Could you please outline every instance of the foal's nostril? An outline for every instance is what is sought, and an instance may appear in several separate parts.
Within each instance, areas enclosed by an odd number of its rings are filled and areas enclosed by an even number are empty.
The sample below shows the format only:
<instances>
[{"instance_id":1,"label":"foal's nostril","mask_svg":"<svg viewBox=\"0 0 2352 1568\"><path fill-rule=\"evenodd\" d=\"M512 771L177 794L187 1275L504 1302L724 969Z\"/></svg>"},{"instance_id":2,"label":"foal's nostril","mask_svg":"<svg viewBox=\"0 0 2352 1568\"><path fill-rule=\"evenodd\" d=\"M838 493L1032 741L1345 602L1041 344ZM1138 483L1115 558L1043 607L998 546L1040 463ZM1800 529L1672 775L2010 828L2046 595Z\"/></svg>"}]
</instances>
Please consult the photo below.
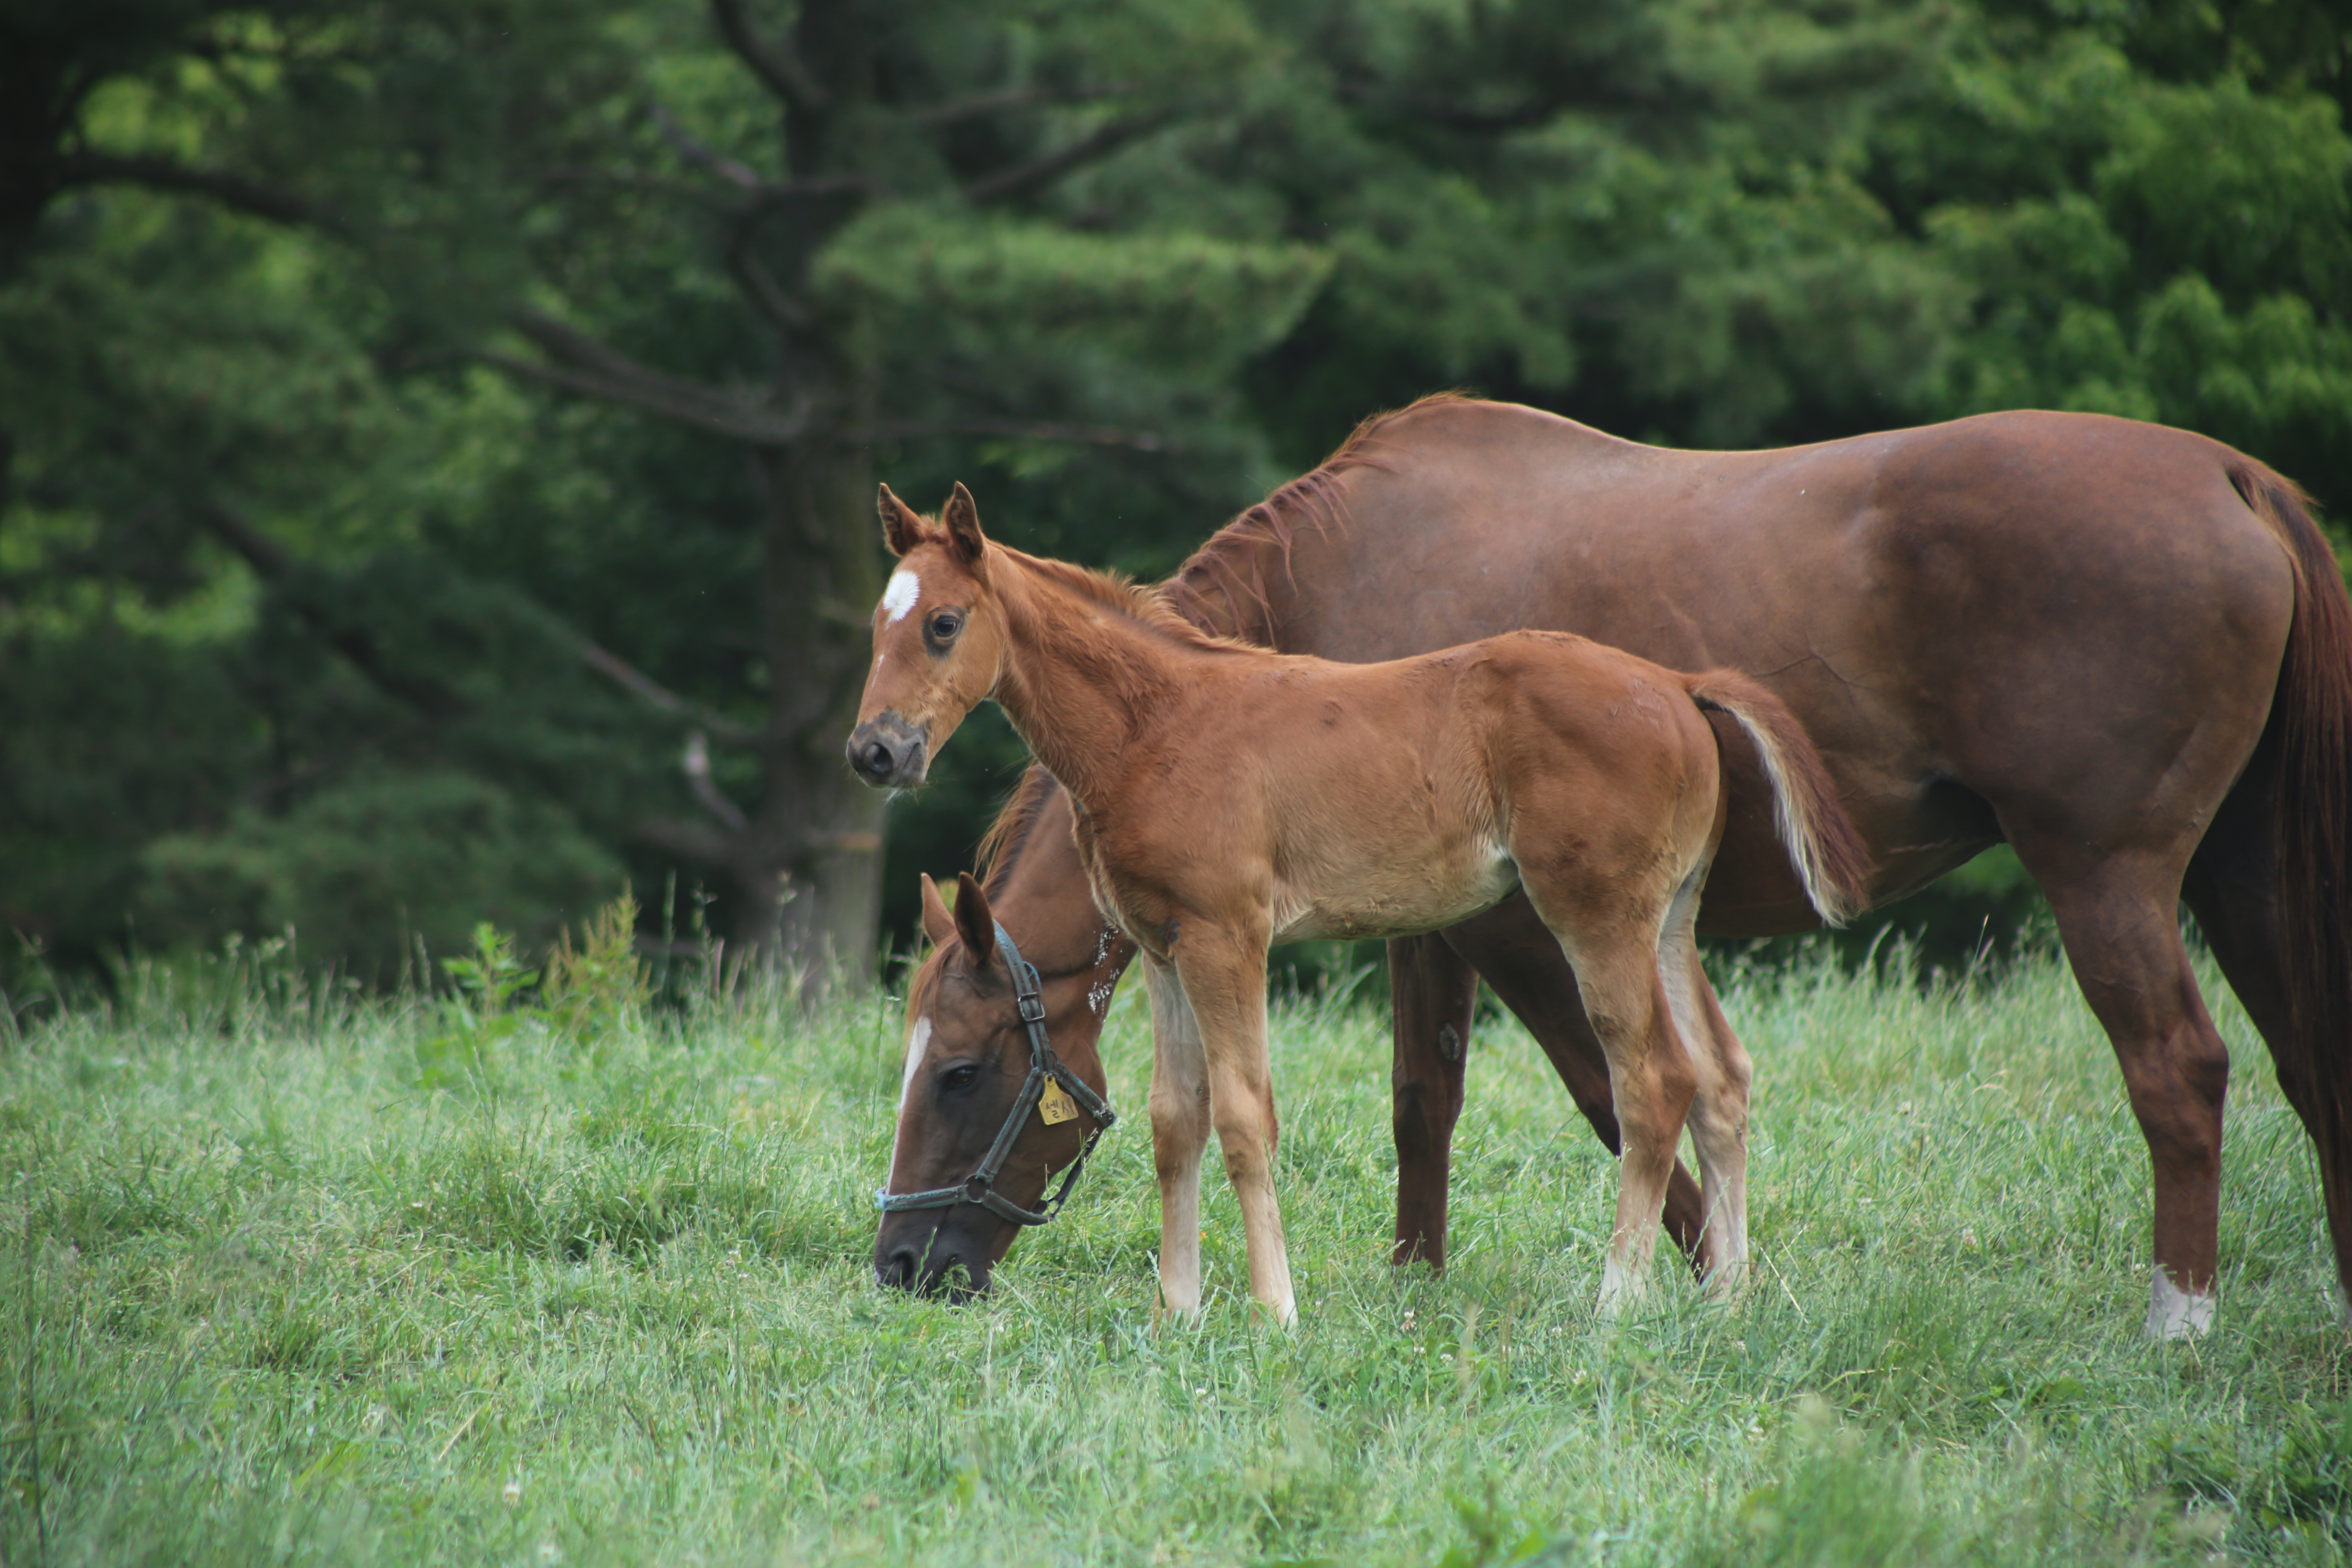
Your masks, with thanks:
<instances>
[{"instance_id":1,"label":"foal's nostril","mask_svg":"<svg viewBox=\"0 0 2352 1568\"><path fill-rule=\"evenodd\" d=\"M914 1289L918 1266L917 1257L911 1249L900 1248L890 1255L887 1260L877 1266L877 1282L887 1287L908 1290Z\"/></svg>"},{"instance_id":2,"label":"foal's nostril","mask_svg":"<svg viewBox=\"0 0 2352 1568\"><path fill-rule=\"evenodd\" d=\"M895 767L895 760L887 745L877 740L868 743L859 760L862 770L870 776L878 779L888 777Z\"/></svg>"}]
</instances>

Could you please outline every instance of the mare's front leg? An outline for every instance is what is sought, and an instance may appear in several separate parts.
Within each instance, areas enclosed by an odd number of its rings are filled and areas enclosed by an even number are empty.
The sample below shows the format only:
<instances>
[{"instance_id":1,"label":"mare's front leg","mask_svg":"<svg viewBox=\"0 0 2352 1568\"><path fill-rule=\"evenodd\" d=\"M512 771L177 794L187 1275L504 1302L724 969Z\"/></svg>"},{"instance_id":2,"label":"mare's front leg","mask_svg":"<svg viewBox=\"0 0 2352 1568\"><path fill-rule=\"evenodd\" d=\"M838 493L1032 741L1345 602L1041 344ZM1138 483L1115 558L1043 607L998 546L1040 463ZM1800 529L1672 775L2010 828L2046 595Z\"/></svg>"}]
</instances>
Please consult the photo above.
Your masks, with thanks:
<instances>
[{"instance_id":1,"label":"mare's front leg","mask_svg":"<svg viewBox=\"0 0 2352 1568\"><path fill-rule=\"evenodd\" d=\"M1199 1214L1202 1163L1211 1122L1211 1091L1198 1024L1173 967L1147 954L1143 963L1153 1022L1154 1068L1149 1107L1162 1217L1159 1270L1160 1300L1167 1312L1195 1318L1201 1310L1201 1234Z\"/></svg>"},{"instance_id":2,"label":"mare's front leg","mask_svg":"<svg viewBox=\"0 0 2352 1568\"><path fill-rule=\"evenodd\" d=\"M1392 1263L1402 1266L1420 1259L1442 1271L1445 1259L1451 1141L1463 1104L1467 1048L1479 977L1475 968L1443 938L1433 933L1389 941L1388 951L1392 993L1392 1129L1398 1163L1396 1214Z\"/></svg>"},{"instance_id":3,"label":"mare's front leg","mask_svg":"<svg viewBox=\"0 0 2352 1568\"><path fill-rule=\"evenodd\" d=\"M1199 1027L1210 1089L1209 1110L1242 1214L1245 1233L1253 1297L1280 1323L1296 1323L1296 1305L1272 1173L1278 1129L1271 1086L1266 1014L1266 939L1263 931L1240 933L1186 920L1175 945L1172 961Z\"/></svg>"}]
</instances>

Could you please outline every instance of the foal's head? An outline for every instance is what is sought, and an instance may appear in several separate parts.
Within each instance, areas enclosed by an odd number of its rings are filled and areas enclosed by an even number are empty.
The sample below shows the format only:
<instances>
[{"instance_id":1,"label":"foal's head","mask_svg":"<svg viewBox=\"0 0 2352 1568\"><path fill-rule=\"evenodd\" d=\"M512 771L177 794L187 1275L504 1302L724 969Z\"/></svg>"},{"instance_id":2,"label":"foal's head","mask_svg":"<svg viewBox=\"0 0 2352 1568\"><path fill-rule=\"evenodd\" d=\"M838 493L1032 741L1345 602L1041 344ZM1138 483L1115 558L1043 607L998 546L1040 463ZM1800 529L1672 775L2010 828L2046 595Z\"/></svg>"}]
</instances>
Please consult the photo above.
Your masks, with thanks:
<instances>
[{"instance_id":1,"label":"foal's head","mask_svg":"<svg viewBox=\"0 0 2352 1568\"><path fill-rule=\"evenodd\" d=\"M1028 1034L1016 1011L1013 984L995 940L993 913L978 881L961 875L952 913L928 876L923 880L923 921L935 950L910 987L908 1043L887 1192L908 1194L957 1187L973 1173L1005 1124L1032 1065ZM1005 1255L1021 1228L975 1202L884 1214L877 1233L874 1264L880 1283L919 1292L984 1292L993 1265ZM1051 1177L1076 1160L1096 1125L1085 1110L1052 1126L1033 1108L1024 1121L993 1190L1025 1210L1037 1208ZM1055 1041L1065 1069L1083 1076L1089 1088L1102 1089L1103 1074L1089 1040L1066 1037Z\"/></svg>"},{"instance_id":2,"label":"foal's head","mask_svg":"<svg viewBox=\"0 0 2352 1568\"><path fill-rule=\"evenodd\" d=\"M887 545L900 561L873 616L874 656L855 729L845 747L850 766L868 784L883 787L912 787L924 782L929 759L942 747L967 713L987 697L997 682L1003 638L990 599L985 545L971 497L960 482L938 522L918 516L883 485L877 500Z\"/></svg>"}]
</instances>

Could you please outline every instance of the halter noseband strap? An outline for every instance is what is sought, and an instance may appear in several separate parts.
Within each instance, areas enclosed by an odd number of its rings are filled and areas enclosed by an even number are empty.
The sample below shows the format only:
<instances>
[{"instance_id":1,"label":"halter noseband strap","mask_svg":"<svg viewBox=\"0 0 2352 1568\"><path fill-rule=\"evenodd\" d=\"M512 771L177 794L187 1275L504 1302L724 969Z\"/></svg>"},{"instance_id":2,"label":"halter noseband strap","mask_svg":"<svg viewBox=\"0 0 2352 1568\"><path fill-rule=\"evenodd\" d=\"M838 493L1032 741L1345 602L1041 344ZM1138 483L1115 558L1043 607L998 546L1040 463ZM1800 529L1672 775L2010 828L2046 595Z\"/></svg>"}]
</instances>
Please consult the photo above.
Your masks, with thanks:
<instances>
[{"instance_id":1,"label":"halter noseband strap","mask_svg":"<svg viewBox=\"0 0 2352 1568\"><path fill-rule=\"evenodd\" d=\"M972 1174L958 1186L894 1195L885 1188L877 1193L877 1209L889 1213L975 1203L1013 1224L1027 1226L1045 1225L1058 1213L1098 1139L1118 1119L1107 1101L1061 1064L1048 1045L1040 978L1000 922L994 925L995 937L1014 985L1016 1007L1029 1037L1031 1061L1029 1073L994 1141ZM1095 1126L1058 1188L1036 1211L1023 1208L995 1191L993 1185L1033 1109L1040 1103L1049 1077L1095 1121Z\"/></svg>"}]
</instances>

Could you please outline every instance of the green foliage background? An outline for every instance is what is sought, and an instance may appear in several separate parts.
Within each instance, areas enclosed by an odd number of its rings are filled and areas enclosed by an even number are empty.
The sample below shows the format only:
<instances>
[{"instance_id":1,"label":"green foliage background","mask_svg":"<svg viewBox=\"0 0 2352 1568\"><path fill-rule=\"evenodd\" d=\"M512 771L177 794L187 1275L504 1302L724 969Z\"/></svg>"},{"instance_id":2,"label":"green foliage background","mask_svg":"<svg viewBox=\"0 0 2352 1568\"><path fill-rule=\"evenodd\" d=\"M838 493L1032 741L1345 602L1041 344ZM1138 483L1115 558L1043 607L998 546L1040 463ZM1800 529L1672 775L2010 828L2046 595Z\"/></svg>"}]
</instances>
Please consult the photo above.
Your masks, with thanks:
<instances>
[{"instance_id":1,"label":"green foliage background","mask_svg":"<svg viewBox=\"0 0 2352 1568\"><path fill-rule=\"evenodd\" d=\"M688 728L714 733L710 783L757 818L766 763L725 738L783 722L814 678L772 665L763 625L813 616L854 639L866 607L800 596L761 519L773 477L723 432L583 390L540 321L767 417L813 341L761 318L744 252L779 280L873 409L859 436L875 472L924 506L963 479L997 531L1024 546L1153 574L1373 411L1445 385L1530 401L1633 437L1692 446L1793 443L2006 406L2099 409L2201 429L2280 467L2339 513L2352 500L2352 162L2342 12L2317 0L1232 0L769 2L738 8L771 41L863 28L873 78L823 150L725 36L726 6L672 0L436 0L424 5L26 0L0 13L0 918L73 965L134 943L198 947L296 927L302 951L387 978L414 947L455 953L483 918L541 942L630 879L650 901L709 878L657 825L703 813L677 762ZM957 868L1020 761L1017 742L989 723L889 822L885 923L905 926L917 870ZM2022 918L2030 896L1995 863L1927 900L1950 952ZM737 251L722 207L822 153L864 192L854 210L814 187ZM581 649L614 656L672 699L666 707L608 679Z\"/></svg>"}]
</instances>

